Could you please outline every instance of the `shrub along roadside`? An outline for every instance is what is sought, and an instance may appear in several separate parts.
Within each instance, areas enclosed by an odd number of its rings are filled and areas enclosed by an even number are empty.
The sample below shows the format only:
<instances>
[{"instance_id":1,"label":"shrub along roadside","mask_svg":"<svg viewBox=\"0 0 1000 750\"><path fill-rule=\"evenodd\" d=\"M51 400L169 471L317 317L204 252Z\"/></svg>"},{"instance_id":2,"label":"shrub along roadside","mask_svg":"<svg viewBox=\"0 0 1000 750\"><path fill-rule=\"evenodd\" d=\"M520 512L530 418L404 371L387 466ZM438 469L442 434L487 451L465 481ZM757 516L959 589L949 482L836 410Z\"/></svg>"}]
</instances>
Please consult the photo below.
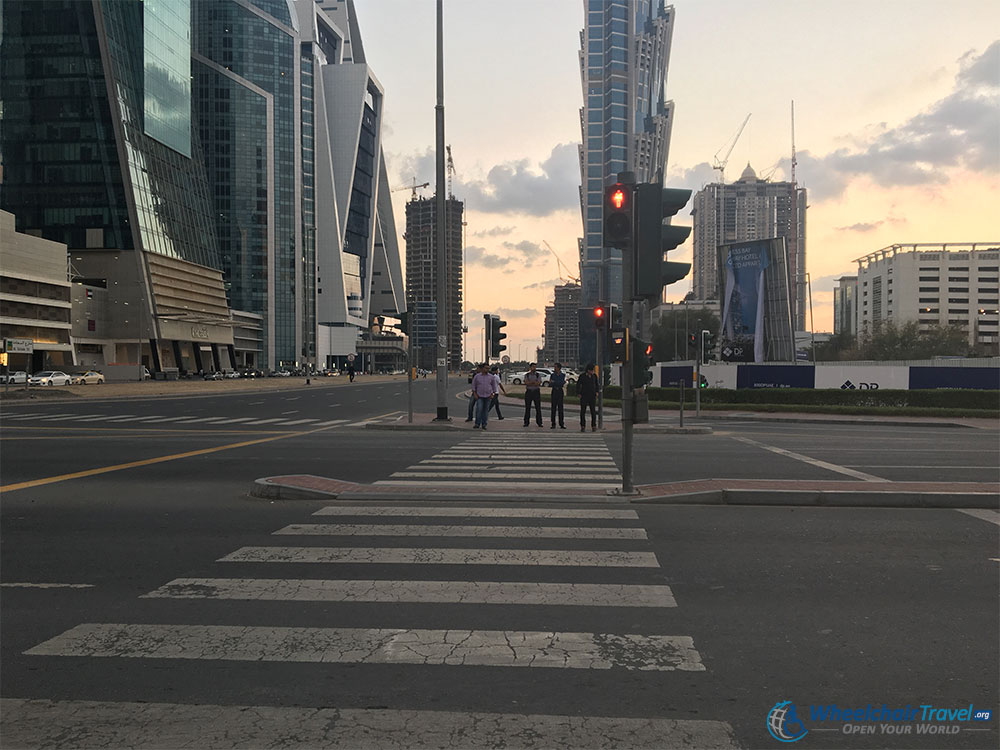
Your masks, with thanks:
<instances>
[{"instance_id":1,"label":"shrub along roadside","mask_svg":"<svg viewBox=\"0 0 1000 750\"><path fill-rule=\"evenodd\" d=\"M762 389L748 390L704 389L701 393L701 409L707 411L751 411L769 413L809 413L855 415L999 418L1000 412L997 406L999 391L944 390L910 391L831 391L807 389ZM818 399L795 401L794 397L780 396L772 403L764 399L724 401L717 400L724 395L753 393L760 394L789 394L794 393L833 394L828 403ZM650 397L649 408L659 410L678 411L677 389L647 388ZM952 394L934 398L918 396L916 404L893 398L867 400L861 397L871 394ZM605 389L604 405L610 408L620 408L620 387L610 386ZM685 397L685 411L695 410L695 393L687 389ZM573 394L565 397L566 406L578 406L579 400ZM508 388L508 396L517 397L523 395L523 389ZM540 397L546 402L550 401L550 395L544 388ZM968 394L978 394L981 398L964 400ZM926 406L919 401L930 401ZM965 406L971 402L978 406ZM956 405L948 404L949 399Z\"/></svg>"}]
</instances>

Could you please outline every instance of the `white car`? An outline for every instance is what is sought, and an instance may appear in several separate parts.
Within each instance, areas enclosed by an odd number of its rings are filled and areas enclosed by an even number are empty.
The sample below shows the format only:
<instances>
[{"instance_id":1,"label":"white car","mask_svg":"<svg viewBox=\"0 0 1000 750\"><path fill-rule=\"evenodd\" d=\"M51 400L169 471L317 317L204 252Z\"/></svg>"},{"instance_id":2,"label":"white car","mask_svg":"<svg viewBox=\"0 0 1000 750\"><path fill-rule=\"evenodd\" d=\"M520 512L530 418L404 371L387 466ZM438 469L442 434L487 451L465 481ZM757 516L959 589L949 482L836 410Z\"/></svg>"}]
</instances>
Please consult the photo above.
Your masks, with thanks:
<instances>
[{"instance_id":1,"label":"white car","mask_svg":"<svg viewBox=\"0 0 1000 750\"><path fill-rule=\"evenodd\" d=\"M0 375L0 383L19 384L23 384L27 382L28 378L26 371L12 371L5 375Z\"/></svg>"},{"instance_id":2,"label":"white car","mask_svg":"<svg viewBox=\"0 0 1000 750\"><path fill-rule=\"evenodd\" d=\"M73 380L73 384L83 385L92 384L104 384L105 380L104 375L96 371L88 371L80 375L74 376Z\"/></svg>"},{"instance_id":3,"label":"white car","mask_svg":"<svg viewBox=\"0 0 1000 750\"><path fill-rule=\"evenodd\" d=\"M521 372L511 373L510 378L510 383L516 385L522 384L527 371L523 371ZM551 370L544 368L536 368L536 372L542 375L542 385L548 385L548 379L551 374Z\"/></svg>"},{"instance_id":4,"label":"white car","mask_svg":"<svg viewBox=\"0 0 1000 750\"><path fill-rule=\"evenodd\" d=\"M28 381L29 385L43 386L64 385L70 385L72 382L72 377L61 371L40 371L32 376Z\"/></svg>"}]
</instances>

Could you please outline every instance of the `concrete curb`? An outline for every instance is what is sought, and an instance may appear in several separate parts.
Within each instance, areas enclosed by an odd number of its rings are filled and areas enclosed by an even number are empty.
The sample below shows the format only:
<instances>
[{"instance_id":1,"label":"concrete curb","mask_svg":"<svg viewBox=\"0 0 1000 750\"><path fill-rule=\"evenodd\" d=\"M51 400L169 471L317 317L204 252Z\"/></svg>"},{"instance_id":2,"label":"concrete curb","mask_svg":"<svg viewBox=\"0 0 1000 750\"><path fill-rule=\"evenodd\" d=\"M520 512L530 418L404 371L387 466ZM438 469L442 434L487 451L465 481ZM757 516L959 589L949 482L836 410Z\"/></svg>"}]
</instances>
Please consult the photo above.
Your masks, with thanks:
<instances>
[{"instance_id":1,"label":"concrete curb","mask_svg":"<svg viewBox=\"0 0 1000 750\"><path fill-rule=\"evenodd\" d=\"M722 489L717 490L658 496L640 496L632 499L632 503L664 505L701 505L705 504L755 506L871 507L898 508L940 508L944 509L969 508L997 509L997 497L994 493L894 491L889 492L869 491L820 490Z\"/></svg>"},{"instance_id":2,"label":"concrete curb","mask_svg":"<svg viewBox=\"0 0 1000 750\"><path fill-rule=\"evenodd\" d=\"M367 423L364 429L400 431L443 431L472 432L472 428L463 421L455 421L442 424L420 423ZM713 428L705 426L677 427L638 427L634 428L637 433L652 434L713 434ZM599 431L604 434L615 434L621 432L620 426L616 429L606 427ZM508 429L496 429L495 432L520 434L520 429L515 427Z\"/></svg>"},{"instance_id":3,"label":"concrete curb","mask_svg":"<svg viewBox=\"0 0 1000 750\"><path fill-rule=\"evenodd\" d=\"M600 504L697 505L838 507L919 508L955 509L960 508L998 509L998 498L996 492L941 491L859 489L855 490L833 489L725 488L663 494L642 494L643 487L636 487L640 494L628 497L603 492L541 493L529 487L520 493L490 491L485 486L482 491L440 491L359 484L310 476L307 478L330 482L330 489L324 489L280 482L283 477L267 477L256 480L248 493L250 497L273 501L310 500L380 502L404 501L443 502L557 503Z\"/></svg>"},{"instance_id":4,"label":"concrete curb","mask_svg":"<svg viewBox=\"0 0 1000 750\"><path fill-rule=\"evenodd\" d=\"M977 429L988 428L951 421L944 421L951 419L946 417L936 418L942 421L910 421L905 418L894 418L865 417L859 414L854 418L824 418L819 415L812 417L799 416L787 417L762 413L742 414L714 414L703 412L697 419L729 420L736 421L817 424L836 425L840 424L849 425L915 427L939 427ZM995 426L1000 427L999 421Z\"/></svg>"}]
</instances>

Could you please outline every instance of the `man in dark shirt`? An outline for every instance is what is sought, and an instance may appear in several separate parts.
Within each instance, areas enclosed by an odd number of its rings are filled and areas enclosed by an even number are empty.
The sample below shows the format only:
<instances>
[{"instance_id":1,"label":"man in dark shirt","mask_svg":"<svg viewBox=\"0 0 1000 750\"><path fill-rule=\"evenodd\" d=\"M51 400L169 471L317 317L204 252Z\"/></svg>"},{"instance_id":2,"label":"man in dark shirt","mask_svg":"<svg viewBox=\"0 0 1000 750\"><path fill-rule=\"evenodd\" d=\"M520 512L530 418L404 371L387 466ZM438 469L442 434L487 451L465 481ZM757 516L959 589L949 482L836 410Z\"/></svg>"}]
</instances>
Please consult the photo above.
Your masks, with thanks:
<instances>
[{"instance_id":1,"label":"man in dark shirt","mask_svg":"<svg viewBox=\"0 0 1000 750\"><path fill-rule=\"evenodd\" d=\"M577 382L577 392L579 396L581 409L580 416L581 432L586 430L586 412L588 405L591 412L591 430L596 432L596 401L600 386L598 377L595 373L595 364L587 364L586 371Z\"/></svg>"},{"instance_id":2,"label":"man in dark shirt","mask_svg":"<svg viewBox=\"0 0 1000 750\"><path fill-rule=\"evenodd\" d=\"M539 427L543 426L540 403L540 389L542 378L541 373L537 372L535 363L530 363L529 370L524 376L525 394L525 403L524 426L527 427L530 422L532 404L535 408L536 420Z\"/></svg>"},{"instance_id":3,"label":"man in dark shirt","mask_svg":"<svg viewBox=\"0 0 1000 750\"><path fill-rule=\"evenodd\" d=\"M561 369L561 363L556 362L554 366L554 371L550 378L551 392L551 429L555 429L558 413L558 422L560 428L565 429L564 418L564 388L566 380L566 376Z\"/></svg>"}]
</instances>

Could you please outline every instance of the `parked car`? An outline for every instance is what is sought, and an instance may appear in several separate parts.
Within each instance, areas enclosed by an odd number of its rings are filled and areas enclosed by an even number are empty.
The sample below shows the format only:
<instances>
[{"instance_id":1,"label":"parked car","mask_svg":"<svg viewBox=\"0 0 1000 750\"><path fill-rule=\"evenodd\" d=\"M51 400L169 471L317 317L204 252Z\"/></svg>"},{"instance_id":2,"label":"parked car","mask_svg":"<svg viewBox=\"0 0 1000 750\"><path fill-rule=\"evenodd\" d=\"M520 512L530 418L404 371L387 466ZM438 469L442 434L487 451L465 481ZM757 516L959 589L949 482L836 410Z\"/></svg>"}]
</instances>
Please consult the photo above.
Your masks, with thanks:
<instances>
[{"instance_id":1,"label":"parked car","mask_svg":"<svg viewBox=\"0 0 1000 750\"><path fill-rule=\"evenodd\" d=\"M236 371L226 371L223 376L227 379L240 379L240 373Z\"/></svg>"},{"instance_id":2,"label":"parked car","mask_svg":"<svg viewBox=\"0 0 1000 750\"><path fill-rule=\"evenodd\" d=\"M522 384L527 371L523 371L521 372L511 373L510 378L510 383L516 385ZM549 385L548 379L552 371L546 368L536 368L536 371L542 375L542 385L545 386Z\"/></svg>"},{"instance_id":3,"label":"parked car","mask_svg":"<svg viewBox=\"0 0 1000 750\"><path fill-rule=\"evenodd\" d=\"M214 381L217 380L221 380L225 377L221 371L210 371L212 372L205 373L203 377L205 381L206 380Z\"/></svg>"},{"instance_id":4,"label":"parked car","mask_svg":"<svg viewBox=\"0 0 1000 750\"><path fill-rule=\"evenodd\" d=\"M96 371L88 371L80 375L73 376L73 384L81 385L94 384L105 384L105 379L104 375Z\"/></svg>"},{"instance_id":5,"label":"parked car","mask_svg":"<svg viewBox=\"0 0 1000 750\"><path fill-rule=\"evenodd\" d=\"M72 382L72 378L64 372L60 371L40 371L32 376L28 381L29 385L43 386L64 385L70 385Z\"/></svg>"},{"instance_id":6,"label":"parked car","mask_svg":"<svg viewBox=\"0 0 1000 750\"><path fill-rule=\"evenodd\" d=\"M0 384L8 383L11 384L23 384L27 382L28 378L26 371L12 371L5 375L0 375Z\"/></svg>"}]
</instances>

